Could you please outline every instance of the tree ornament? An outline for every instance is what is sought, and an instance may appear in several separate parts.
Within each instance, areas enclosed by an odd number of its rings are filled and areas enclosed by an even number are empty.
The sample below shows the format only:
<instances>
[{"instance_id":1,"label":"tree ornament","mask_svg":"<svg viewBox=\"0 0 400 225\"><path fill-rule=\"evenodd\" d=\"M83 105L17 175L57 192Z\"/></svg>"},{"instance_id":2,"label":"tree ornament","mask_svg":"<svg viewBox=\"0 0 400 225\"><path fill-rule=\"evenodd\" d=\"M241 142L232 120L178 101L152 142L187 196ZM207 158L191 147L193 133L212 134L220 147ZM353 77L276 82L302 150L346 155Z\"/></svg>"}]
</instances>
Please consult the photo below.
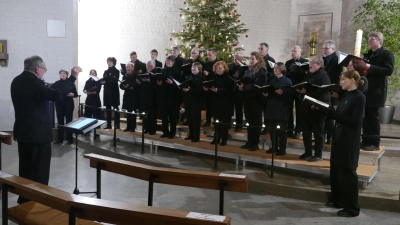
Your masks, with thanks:
<instances>
[{"instance_id":1,"label":"tree ornament","mask_svg":"<svg viewBox=\"0 0 400 225\"><path fill-rule=\"evenodd\" d=\"M187 10L190 10L188 7Z\"/></svg>"},{"instance_id":2,"label":"tree ornament","mask_svg":"<svg viewBox=\"0 0 400 225\"><path fill-rule=\"evenodd\" d=\"M190 34L190 37L194 36L192 35L194 34Z\"/></svg>"},{"instance_id":3,"label":"tree ornament","mask_svg":"<svg viewBox=\"0 0 400 225\"><path fill-rule=\"evenodd\" d=\"M238 10L234 10L234 13L238 12L236 11Z\"/></svg>"},{"instance_id":4,"label":"tree ornament","mask_svg":"<svg viewBox=\"0 0 400 225\"><path fill-rule=\"evenodd\" d=\"M186 1L183 3L186 4Z\"/></svg>"},{"instance_id":5,"label":"tree ornament","mask_svg":"<svg viewBox=\"0 0 400 225\"><path fill-rule=\"evenodd\" d=\"M179 14L180 17L182 17L182 14Z\"/></svg>"},{"instance_id":6,"label":"tree ornament","mask_svg":"<svg viewBox=\"0 0 400 225\"><path fill-rule=\"evenodd\" d=\"M168 56L168 53L166 53L165 56Z\"/></svg>"},{"instance_id":7,"label":"tree ornament","mask_svg":"<svg viewBox=\"0 0 400 225\"><path fill-rule=\"evenodd\" d=\"M225 28L228 29L228 25L226 25Z\"/></svg>"},{"instance_id":8,"label":"tree ornament","mask_svg":"<svg viewBox=\"0 0 400 225\"><path fill-rule=\"evenodd\" d=\"M170 41L172 41L172 37L170 37Z\"/></svg>"},{"instance_id":9,"label":"tree ornament","mask_svg":"<svg viewBox=\"0 0 400 225\"><path fill-rule=\"evenodd\" d=\"M217 23L214 22L214 27L217 26Z\"/></svg>"},{"instance_id":10,"label":"tree ornament","mask_svg":"<svg viewBox=\"0 0 400 225\"><path fill-rule=\"evenodd\" d=\"M236 21L239 23L240 23L240 20Z\"/></svg>"},{"instance_id":11,"label":"tree ornament","mask_svg":"<svg viewBox=\"0 0 400 225\"><path fill-rule=\"evenodd\" d=\"M222 11L219 15L219 16L222 20L225 16L225 15Z\"/></svg>"}]
</instances>

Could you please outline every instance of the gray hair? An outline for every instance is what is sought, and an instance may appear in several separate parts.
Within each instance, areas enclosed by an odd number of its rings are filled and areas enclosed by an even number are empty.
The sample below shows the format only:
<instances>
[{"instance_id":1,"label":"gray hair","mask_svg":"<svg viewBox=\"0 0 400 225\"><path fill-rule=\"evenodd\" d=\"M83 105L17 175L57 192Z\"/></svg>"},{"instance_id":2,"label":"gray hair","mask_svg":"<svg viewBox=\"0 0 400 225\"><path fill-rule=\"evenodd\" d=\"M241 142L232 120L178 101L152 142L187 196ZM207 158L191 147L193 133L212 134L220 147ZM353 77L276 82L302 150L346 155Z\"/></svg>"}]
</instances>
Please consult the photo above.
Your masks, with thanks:
<instances>
[{"instance_id":1,"label":"gray hair","mask_svg":"<svg viewBox=\"0 0 400 225\"><path fill-rule=\"evenodd\" d=\"M41 56L37 55L24 59L24 70L27 71L33 71L38 67L44 67L45 61Z\"/></svg>"},{"instance_id":2,"label":"gray hair","mask_svg":"<svg viewBox=\"0 0 400 225\"><path fill-rule=\"evenodd\" d=\"M323 57L319 56L315 56L311 59L316 59L316 61L321 68L325 67L324 66L324 62Z\"/></svg>"},{"instance_id":3,"label":"gray hair","mask_svg":"<svg viewBox=\"0 0 400 225\"><path fill-rule=\"evenodd\" d=\"M240 57L243 57L243 53L240 51L239 51L234 54L236 54Z\"/></svg>"},{"instance_id":4,"label":"gray hair","mask_svg":"<svg viewBox=\"0 0 400 225\"><path fill-rule=\"evenodd\" d=\"M150 60L146 63L148 64L152 64L150 65L153 66L155 69L155 61L154 60Z\"/></svg>"},{"instance_id":5,"label":"gray hair","mask_svg":"<svg viewBox=\"0 0 400 225\"><path fill-rule=\"evenodd\" d=\"M291 48L295 48L298 49L301 53L302 51L302 49L300 45L295 45Z\"/></svg>"},{"instance_id":6,"label":"gray hair","mask_svg":"<svg viewBox=\"0 0 400 225\"><path fill-rule=\"evenodd\" d=\"M336 47L335 42L332 40L326 40L325 39L324 44L329 44L329 47L335 49Z\"/></svg>"},{"instance_id":7,"label":"gray hair","mask_svg":"<svg viewBox=\"0 0 400 225\"><path fill-rule=\"evenodd\" d=\"M64 73L68 76L69 72L65 70L61 69L59 72L59 74Z\"/></svg>"},{"instance_id":8,"label":"gray hair","mask_svg":"<svg viewBox=\"0 0 400 225\"><path fill-rule=\"evenodd\" d=\"M383 34L380 32L370 32L368 35L368 37L374 37L378 39L379 39L381 45L383 44L384 38Z\"/></svg>"},{"instance_id":9,"label":"gray hair","mask_svg":"<svg viewBox=\"0 0 400 225\"><path fill-rule=\"evenodd\" d=\"M131 64L132 68L135 68L135 64L129 61L129 62L126 63L126 68L129 64L130 66Z\"/></svg>"}]
</instances>

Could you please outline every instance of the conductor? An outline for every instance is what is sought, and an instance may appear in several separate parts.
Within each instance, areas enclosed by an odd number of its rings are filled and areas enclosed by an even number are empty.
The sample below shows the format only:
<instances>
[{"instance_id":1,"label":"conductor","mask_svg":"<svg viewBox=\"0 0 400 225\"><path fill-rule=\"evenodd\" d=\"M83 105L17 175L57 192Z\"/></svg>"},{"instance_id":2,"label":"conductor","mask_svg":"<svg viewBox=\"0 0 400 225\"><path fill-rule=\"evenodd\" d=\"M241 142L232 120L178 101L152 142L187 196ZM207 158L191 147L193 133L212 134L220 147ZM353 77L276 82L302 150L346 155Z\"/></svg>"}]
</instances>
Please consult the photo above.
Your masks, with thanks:
<instances>
[{"instance_id":1,"label":"conductor","mask_svg":"<svg viewBox=\"0 0 400 225\"><path fill-rule=\"evenodd\" d=\"M50 101L55 101L64 97L60 91L47 87L42 80L44 75L47 70L45 61L41 56L35 55L24 60L24 71L19 75L14 78L11 84L11 96L15 113L15 120L13 132L14 138L18 143L19 165L19 176L47 185L49 180L49 174L51 155L52 129L48 105ZM82 70L77 66L72 68L71 75L66 81L72 86L78 75ZM29 200L20 197L17 202L21 204Z\"/></svg>"}]
</instances>

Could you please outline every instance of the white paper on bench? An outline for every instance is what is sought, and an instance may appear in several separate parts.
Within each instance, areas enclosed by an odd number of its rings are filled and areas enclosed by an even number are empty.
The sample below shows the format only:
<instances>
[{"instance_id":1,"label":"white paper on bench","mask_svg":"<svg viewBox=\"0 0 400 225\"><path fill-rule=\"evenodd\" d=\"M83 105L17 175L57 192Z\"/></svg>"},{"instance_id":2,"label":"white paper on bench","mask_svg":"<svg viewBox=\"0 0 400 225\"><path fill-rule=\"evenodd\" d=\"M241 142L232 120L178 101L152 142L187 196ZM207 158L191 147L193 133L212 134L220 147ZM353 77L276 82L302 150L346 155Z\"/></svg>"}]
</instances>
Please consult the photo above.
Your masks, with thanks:
<instances>
[{"instance_id":1,"label":"white paper on bench","mask_svg":"<svg viewBox=\"0 0 400 225\"><path fill-rule=\"evenodd\" d=\"M243 175L231 174L222 173L218 176L230 177L241 178L245 178L246 176L247 175Z\"/></svg>"},{"instance_id":2,"label":"white paper on bench","mask_svg":"<svg viewBox=\"0 0 400 225\"><path fill-rule=\"evenodd\" d=\"M215 215L209 214L199 213L193 212L189 212L186 217L190 218L194 218L199 219L208 220L222 222L224 221L226 217L224 216Z\"/></svg>"}]
</instances>

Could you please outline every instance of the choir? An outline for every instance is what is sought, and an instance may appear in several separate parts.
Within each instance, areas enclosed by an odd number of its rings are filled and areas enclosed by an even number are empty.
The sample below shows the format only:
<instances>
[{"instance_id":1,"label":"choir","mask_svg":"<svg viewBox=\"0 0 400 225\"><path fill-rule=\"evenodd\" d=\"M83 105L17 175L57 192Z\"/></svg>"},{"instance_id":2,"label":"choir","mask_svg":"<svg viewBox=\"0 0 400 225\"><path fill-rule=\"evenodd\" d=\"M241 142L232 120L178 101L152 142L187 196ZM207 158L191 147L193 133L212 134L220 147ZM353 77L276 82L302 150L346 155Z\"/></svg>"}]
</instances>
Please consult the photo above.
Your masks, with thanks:
<instances>
[{"instance_id":1,"label":"choir","mask_svg":"<svg viewBox=\"0 0 400 225\"><path fill-rule=\"evenodd\" d=\"M219 60L215 48L206 50L207 62L200 61L200 48L192 48L190 59L186 60L180 56L180 49L176 46L172 48L172 54L167 57L164 65L157 60L158 52L155 48L150 51L151 59L145 64L138 60L136 52L130 52L131 61L126 64L126 69L115 70L116 59L112 57L107 59L108 67L98 85L91 77L86 83L84 92L89 95L85 104L99 107L99 90L104 86L103 104L108 108L119 109L119 96L118 83L120 72L123 76L119 87L124 91L122 109L132 112L147 112L144 122L145 133L155 134L157 116L160 115L162 122L162 138L174 138L181 108L183 106L189 133L185 139L196 143L200 140L201 111L205 109L206 113L204 128L218 123L218 137L214 137L212 144L227 145L228 131L231 127L231 118L235 117L235 133L247 127L247 142L240 148L254 151L259 149L260 135L270 133L271 145L267 153L274 151L279 156L285 156L288 137L298 138L303 134L304 153L299 158L312 162L322 160L322 150L325 140L330 144L334 125L332 118L326 118L325 114L313 108L309 103L303 102L305 95L326 103L332 111L340 100L343 93L328 92L320 88L311 87L334 84L339 85L339 78L344 66L339 65L334 41L326 40L323 45L323 56L315 56L310 59L301 58L302 50L299 45L294 45L291 50L292 59L285 62L276 62L268 53L269 47L268 43L260 43L257 51L251 52L248 66L243 60L243 52L234 53L234 62L230 64ZM367 64L361 59L354 58L349 62L348 69L358 71L364 83L360 90L364 94L368 91ZM135 132L136 120L128 114L126 131ZM99 118L99 113L87 106L85 116ZM111 128L111 114L107 112L107 128ZM119 129L119 117L115 113L115 126ZM92 70L90 75L97 76L96 71ZM307 83L312 86L303 86Z\"/></svg>"}]
</instances>

